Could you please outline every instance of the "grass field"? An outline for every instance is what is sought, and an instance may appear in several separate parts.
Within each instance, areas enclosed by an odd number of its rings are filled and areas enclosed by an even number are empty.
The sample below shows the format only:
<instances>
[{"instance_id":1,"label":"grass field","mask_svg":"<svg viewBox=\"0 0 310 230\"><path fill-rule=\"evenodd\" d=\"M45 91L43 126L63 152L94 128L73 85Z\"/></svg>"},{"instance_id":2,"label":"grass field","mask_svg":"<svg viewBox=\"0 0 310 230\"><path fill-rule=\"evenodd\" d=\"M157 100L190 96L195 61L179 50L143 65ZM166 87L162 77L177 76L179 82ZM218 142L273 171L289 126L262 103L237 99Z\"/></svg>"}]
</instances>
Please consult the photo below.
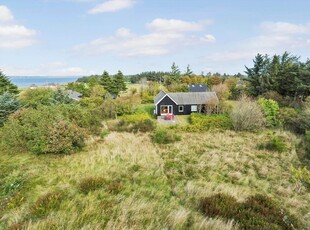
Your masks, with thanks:
<instances>
[{"instance_id":1,"label":"grass field","mask_svg":"<svg viewBox=\"0 0 310 230\"><path fill-rule=\"evenodd\" d=\"M282 133L288 146L287 151L281 153L258 150L257 145L267 136L266 132L258 134L227 131L224 132L192 133L181 133L182 141L167 145L154 145L151 141L149 134L111 133L103 140L92 140L85 151L66 156L22 154L9 155L4 153L0 153L0 229L115 229L238 229L238 224L233 220L214 218L206 218L199 210L199 202L204 197L221 192L232 196L241 202L251 195L259 193L269 196L305 224L310 222L309 208L310 194L305 188L298 194L294 189L294 184L291 178L290 169L291 163L298 165L299 163L295 148L296 137L289 133Z\"/></svg>"}]
</instances>

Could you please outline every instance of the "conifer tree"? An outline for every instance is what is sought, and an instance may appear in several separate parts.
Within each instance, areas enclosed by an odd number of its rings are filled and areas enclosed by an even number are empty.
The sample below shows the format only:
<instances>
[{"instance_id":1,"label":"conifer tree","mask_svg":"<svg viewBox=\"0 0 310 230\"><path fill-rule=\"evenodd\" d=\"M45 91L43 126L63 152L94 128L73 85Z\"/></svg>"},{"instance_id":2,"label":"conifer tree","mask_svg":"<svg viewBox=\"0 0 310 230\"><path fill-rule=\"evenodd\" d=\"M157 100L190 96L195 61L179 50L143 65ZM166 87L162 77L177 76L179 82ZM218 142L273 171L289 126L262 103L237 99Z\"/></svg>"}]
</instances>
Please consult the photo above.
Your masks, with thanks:
<instances>
[{"instance_id":1,"label":"conifer tree","mask_svg":"<svg viewBox=\"0 0 310 230\"><path fill-rule=\"evenodd\" d=\"M118 96L119 95L121 91L125 91L127 89L124 76L122 72L119 70L117 74L114 77L112 81L111 92L113 94Z\"/></svg>"},{"instance_id":2,"label":"conifer tree","mask_svg":"<svg viewBox=\"0 0 310 230\"><path fill-rule=\"evenodd\" d=\"M109 92L111 91L112 81L112 80L108 72L106 71L104 71L99 80L100 84L104 87L105 90Z\"/></svg>"},{"instance_id":3,"label":"conifer tree","mask_svg":"<svg viewBox=\"0 0 310 230\"><path fill-rule=\"evenodd\" d=\"M8 77L7 77L3 74L1 70L0 71L0 95L4 94L5 92L14 93L12 94L17 94L18 92L18 87L12 83L11 82Z\"/></svg>"}]
</instances>

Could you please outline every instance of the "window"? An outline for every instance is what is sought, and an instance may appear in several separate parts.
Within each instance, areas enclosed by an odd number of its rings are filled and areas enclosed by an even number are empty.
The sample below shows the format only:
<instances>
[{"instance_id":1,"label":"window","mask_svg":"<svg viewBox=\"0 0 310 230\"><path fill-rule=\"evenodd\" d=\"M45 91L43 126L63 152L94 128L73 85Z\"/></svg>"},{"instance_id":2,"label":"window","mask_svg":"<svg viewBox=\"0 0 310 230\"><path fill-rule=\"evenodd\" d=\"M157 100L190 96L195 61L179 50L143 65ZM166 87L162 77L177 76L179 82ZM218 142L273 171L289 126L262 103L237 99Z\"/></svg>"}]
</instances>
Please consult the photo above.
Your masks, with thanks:
<instances>
[{"instance_id":1,"label":"window","mask_svg":"<svg viewBox=\"0 0 310 230\"><path fill-rule=\"evenodd\" d=\"M197 105L191 105L191 111L193 112L197 112Z\"/></svg>"},{"instance_id":2,"label":"window","mask_svg":"<svg viewBox=\"0 0 310 230\"><path fill-rule=\"evenodd\" d=\"M160 111L161 115L172 114L172 105L161 105L160 107Z\"/></svg>"},{"instance_id":3,"label":"window","mask_svg":"<svg viewBox=\"0 0 310 230\"><path fill-rule=\"evenodd\" d=\"M178 106L179 113L180 112L184 112L184 107L185 106L182 105Z\"/></svg>"}]
</instances>

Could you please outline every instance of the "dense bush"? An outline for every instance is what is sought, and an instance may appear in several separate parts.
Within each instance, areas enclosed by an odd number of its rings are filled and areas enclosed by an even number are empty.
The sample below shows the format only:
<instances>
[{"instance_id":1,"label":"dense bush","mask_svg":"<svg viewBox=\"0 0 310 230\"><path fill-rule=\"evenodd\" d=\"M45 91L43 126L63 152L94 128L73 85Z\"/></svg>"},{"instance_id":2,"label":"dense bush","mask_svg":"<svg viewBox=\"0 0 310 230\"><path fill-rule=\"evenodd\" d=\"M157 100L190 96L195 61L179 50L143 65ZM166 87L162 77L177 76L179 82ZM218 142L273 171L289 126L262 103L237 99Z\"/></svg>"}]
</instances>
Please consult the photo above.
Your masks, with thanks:
<instances>
[{"instance_id":1,"label":"dense bush","mask_svg":"<svg viewBox=\"0 0 310 230\"><path fill-rule=\"evenodd\" d=\"M84 145L85 131L72 120L66 116L60 106L53 106L51 107L41 107L38 109L29 108L20 110L19 112L14 114L4 126L1 131L1 144L10 151L21 151L26 150L37 154L50 153L69 153L72 151L79 149Z\"/></svg>"},{"instance_id":2,"label":"dense bush","mask_svg":"<svg viewBox=\"0 0 310 230\"><path fill-rule=\"evenodd\" d=\"M154 120L152 119L148 113L140 113L136 114L126 115L121 117L119 122L115 123L112 125L110 125L110 129L115 131L134 132L139 132L137 131L144 132L148 132L152 131L156 128L156 124Z\"/></svg>"},{"instance_id":3,"label":"dense bush","mask_svg":"<svg viewBox=\"0 0 310 230\"><path fill-rule=\"evenodd\" d=\"M22 92L20 96L21 101L25 106L29 107L36 108L40 106L44 105L48 106L53 104L52 100L53 94L53 90L49 89L42 88L38 88L36 89L28 89Z\"/></svg>"},{"instance_id":4,"label":"dense bush","mask_svg":"<svg viewBox=\"0 0 310 230\"><path fill-rule=\"evenodd\" d=\"M246 97L242 97L236 104L230 114L232 121L233 126L236 131L242 131L240 130L250 131L254 131L263 127L265 123L265 119L260 107L259 106L255 101L253 101Z\"/></svg>"},{"instance_id":5,"label":"dense bush","mask_svg":"<svg viewBox=\"0 0 310 230\"><path fill-rule=\"evenodd\" d=\"M258 102L262 109L266 119L266 126L269 127L275 127L279 125L280 125L279 114L279 106L277 102L271 99L259 98Z\"/></svg>"},{"instance_id":6,"label":"dense bush","mask_svg":"<svg viewBox=\"0 0 310 230\"><path fill-rule=\"evenodd\" d=\"M167 144L176 142L181 140L181 136L177 134L172 130L167 129L163 128L158 128L151 136L153 142L159 144Z\"/></svg>"},{"instance_id":7,"label":"dense bush","mask_svg":"<svg viewBox=\"0 0 310 230\"><path fill-rule=\"evenodd\" d=\"M248 197L246 201L242 203L237 202L235 198L228 195L222 194L217 194L212 196L204 198L200 203L200 209L206 216L214 218L215 217L220 217L228 219L233 219L237 222L241 229L298 229L301 227L300 224L296 218L290 215L284 210L277 205L274 201L267 197L262 195L257 195Z\"/></svg>"},{"instance_id":8,"label":"dense bush","mask_svg":"<svg viewBox=\"0 0 310 230\"><path fill-rule=\"evenodd\" d=\"M102 105L100 107L101 113L101 117L106 119L109 118L115 118L118 116L120 116L128 114L132 114L134 110L134 108L138 103L134 97L130 98L120 98L114 99L110 98L103 101Z\"/></svg>"},{"instance_id":9,"label":"dense bush","mask_svg":"<svg viewBox=\"0 0 310 230\"><path fill-rule=\"evenodd\" d=\"M211 115L207 115L192 113L194 114L191 114L189 119L190 121L190 125L186 126L183 127L184 130L193 132L198 131L207 131L211 129L224 129L222 130L230 129L232 128L232 124L231 120L229 116L225 114L215 115L216 114Z\"/></svg>"},{"instance_id":10,"label":"dense bush","mask_svg":"<svg viewBox=\"0 0 310 230\"><path fill-rule=\"evenodd\" d=\"M306 130L310 130L310 118L309 120L310 114L310 109L308 108L302 109L304 110L299 110L299 111L292 108L282 108L281 107L279 116L284 128L292 131L299 134L305 134Z\"/></svg>"},{"instance_id":11,"label":"dense bush","mask_svg":"<svg viewBox=\"0 0 310 230\"><path fill-rule=\"evenodd\" d=\"M290 99L289 97L285 97L279 94L278 92L274 91L267 91L267 92L263 94L263 97L267 99L270 99L276 101L279 105L283 106L287 106L289 105L291 100Z\"/></svg>"},{"instance_id":12,"label":"dense bush","mask_svg":"<svg viewBox=\"0 0 310 230\"><path fill-rule=\"evenodd\" d=\"M137 114L125 115L120 118L122 120L127 123L130 123L135 124L140 122L143 121L150 119L150 115L147 113L139 113Z\"/></svg>"},{"instance_id":13,"label":"dense bush","mask_svg":"<svg viewBox=\"0 0 310 230\"><path fill-rule=\"evenodd\" d=\"M283 107L284 108L280 108L279 113L279 118L284 128L290 130L294 131L296 127L297 124L296 123L298 115L298 111L293 108Z\"/></svg>"}]
</instances>

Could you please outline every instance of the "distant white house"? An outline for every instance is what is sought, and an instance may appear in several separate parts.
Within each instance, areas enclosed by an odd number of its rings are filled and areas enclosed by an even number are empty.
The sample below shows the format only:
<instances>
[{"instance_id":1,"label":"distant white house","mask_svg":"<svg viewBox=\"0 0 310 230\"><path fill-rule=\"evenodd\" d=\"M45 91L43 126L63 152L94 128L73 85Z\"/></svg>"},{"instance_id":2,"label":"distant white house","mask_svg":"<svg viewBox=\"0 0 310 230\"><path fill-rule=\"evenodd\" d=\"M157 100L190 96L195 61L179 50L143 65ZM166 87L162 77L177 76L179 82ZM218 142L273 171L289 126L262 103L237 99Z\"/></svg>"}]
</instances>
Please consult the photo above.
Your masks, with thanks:
<instances>
[{"instance_id":1,"label":"distant white house","mask_svg":"<svg viewBox=\"0 0 310 230\"><path fill-rule=\"evenodd\" d=\"M84 96L80 93L72 90L67 90L68 97L72 99L77 101L81 100L81 97Z\"/></svg>"}]
</instances>

